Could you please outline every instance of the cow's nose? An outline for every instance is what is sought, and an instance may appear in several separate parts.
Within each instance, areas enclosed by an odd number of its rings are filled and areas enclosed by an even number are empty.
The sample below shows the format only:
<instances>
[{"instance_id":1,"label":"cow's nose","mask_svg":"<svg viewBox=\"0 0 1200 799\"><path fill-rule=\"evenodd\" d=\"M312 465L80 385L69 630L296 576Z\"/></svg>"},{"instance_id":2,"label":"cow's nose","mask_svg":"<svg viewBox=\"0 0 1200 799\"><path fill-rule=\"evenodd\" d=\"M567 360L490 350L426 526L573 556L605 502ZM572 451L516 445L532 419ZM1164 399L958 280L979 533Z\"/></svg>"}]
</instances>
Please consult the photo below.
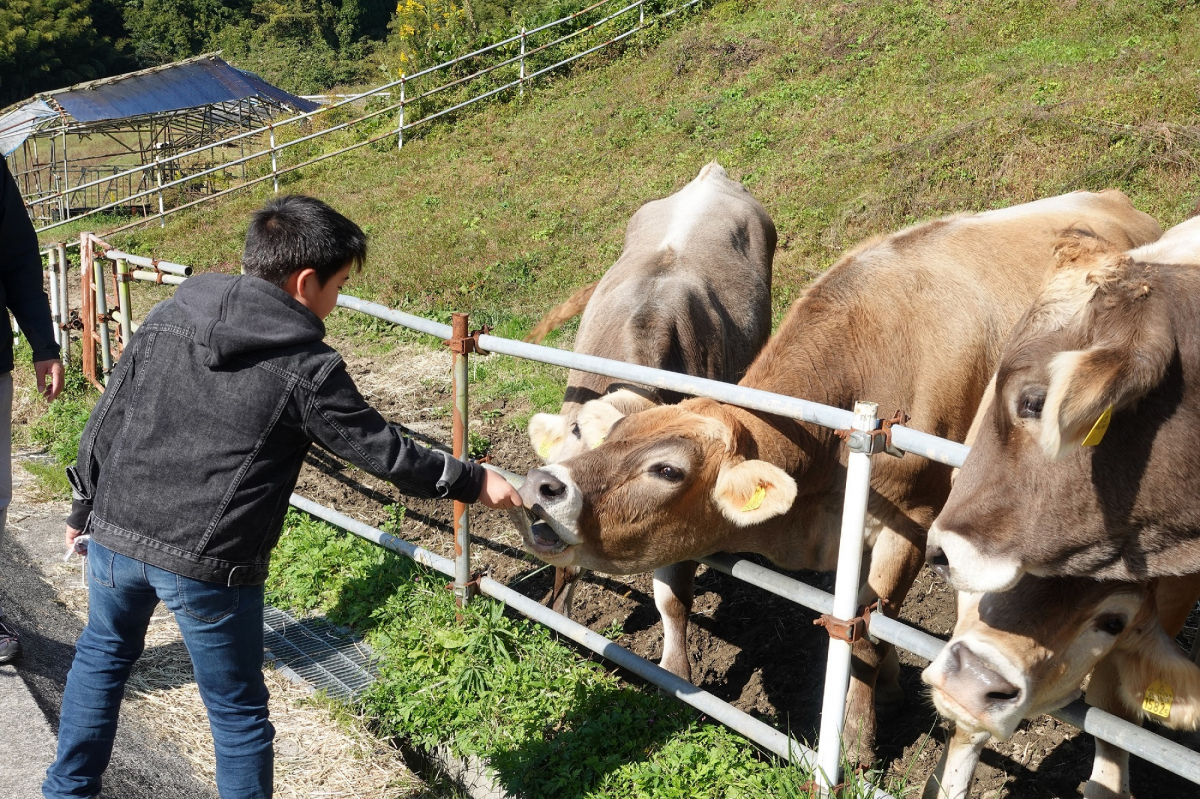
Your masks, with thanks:
<instances>
[{"instance_id":1,"label":"cow's nose","mask_svg":"<svg viewBox=\"0 0 1200 799\"><path fill-rule=\"evenodd\" d=\"M547 504L553 504L564 496L567 491L567 486L564 482L547 471L536 469L528 473L526 480L526 489L538 500Z\"/></svg>"},{"instance_id":2,"label":"cow's nose","mask_svg":"<svg viewBox=\"0 0 1200 799\"><path fill-rule=\"evenodd\" d=\"M1002 712L1017 704L1021 698L1021 690L995 671L963 642L951 643L944 668L945 681L942 689L954 698L959 704L978 717L989 713Z\"/></svg>"},{"instance_id":3,"label":"cow's nose","mask_svg":"<svg viewBox=\"0 0 1200 799\"><path fill-rule=\"evenodd\" d=\"M948 559L944 551L940 546L931 543L927 546L926 557L926 562L935 573L944 581L948 584L950 583L950 567Z\"/></svg>"}]
</instances>

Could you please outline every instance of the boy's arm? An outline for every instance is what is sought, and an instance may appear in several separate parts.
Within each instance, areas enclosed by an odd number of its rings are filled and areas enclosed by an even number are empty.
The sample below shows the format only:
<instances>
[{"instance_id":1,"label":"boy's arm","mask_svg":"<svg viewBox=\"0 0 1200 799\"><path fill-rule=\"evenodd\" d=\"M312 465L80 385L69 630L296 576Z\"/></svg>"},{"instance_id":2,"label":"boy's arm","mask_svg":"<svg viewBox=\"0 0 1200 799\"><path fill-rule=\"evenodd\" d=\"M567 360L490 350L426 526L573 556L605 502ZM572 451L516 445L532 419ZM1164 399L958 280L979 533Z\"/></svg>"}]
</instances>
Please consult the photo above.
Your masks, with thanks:
<instances>
[{"instance_id":1,"label":"boy's arm","mask_svg":"<svg viewBox=\"0 0 1200 799\"><path fill-rule=\"evenodd\" d=\"M427 498L448 498L470 503L478 499L487 476L486 470L478 464L459 460L442 452L425 448L393 427L364 400L340 359L316 390L305 421L306 430L313 439L335 454L379 478L388 480L407 494Z\"/></svg>"}]
</instances>

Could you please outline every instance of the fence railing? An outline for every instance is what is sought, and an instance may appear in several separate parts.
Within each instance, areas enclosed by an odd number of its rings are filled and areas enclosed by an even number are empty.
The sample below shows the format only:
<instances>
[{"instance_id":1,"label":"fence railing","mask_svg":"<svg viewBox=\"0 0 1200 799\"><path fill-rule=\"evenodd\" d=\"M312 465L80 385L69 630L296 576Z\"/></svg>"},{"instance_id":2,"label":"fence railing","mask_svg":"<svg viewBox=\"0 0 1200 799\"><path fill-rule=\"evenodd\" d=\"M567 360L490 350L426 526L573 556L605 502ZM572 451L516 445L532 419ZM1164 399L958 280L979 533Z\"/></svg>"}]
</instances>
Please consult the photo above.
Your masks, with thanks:
<instances>
[{"instance_id":1,"label":"fence railing","mask_svg":"<svg viewBox=\"0 0 1200 799\"><path fill-rule=\"evenodd\" d=\"M454 455L464 457L467 438L467 358L472 348L462 342L471 341L483 351L584 371L680 393L705 397L834 429L868 430L874 428L875 406L871 403L857 403L854 413L789 396L488 335L467 333L467 316L458 314L453 327L345 295L339 295L338 305L434 337L452 345L455 369ZM851 645L831 637L818 746L816 751L578 624L486 577L479 581L480 590L621 665L732 728L774 754L812 769L816 780L827 789L838 782ZM871 448L851 434L846 444L851 449L835 590L832 595L745 559L723 554L699 559L709 567L821 613L849 619L854 613L861 571L849 555L862 552L864 536L863 516L869 491ZM110 272L117 287L134 279L182 283L185 268L107 248L98 238L83 233L84 286L94 293L91 311L97 344L111 347L109 358L115 358L134 330L127 298L102 296ZM1200 753L1077 700L1050 715L1200 785ZM456 557L453 562L294 494L293 505L378 544L429 565L455 578L455 592L462 603L470 600L470 548L467 506L454 508ZM946 641L904 623L876 613L871 619L871 634L932 662ZM891 429L893 444L901 450L956 467L961 466L969 447L895 424ZM113 320L122 322L117 344L112 345L106 329ZM113 305L124 315L120 321L98 309ZM514 484L522 477L499 470ZM871 796L888 799L887 793L875 789ZM150 267L145 270L130 270L129 263Z\"/></svg>"},{"instance_id":2,"label":"fence railing","mask_svg":"<svg viewBox=\"0 0 1200 799\"><path fill-rule=\"evenodd\" d=\"M72 194L94 191L101 185L131 185L138 175L139 189L110 202L102 203L36 229L40 234L95 215L137 205L159 211L101 233L105 237L157 219L163 225L165 216L270 180L278 193L280 177L301 168L390 138L402 149L406 132L489 98L512 91L522 94L528 82L619 42L648 27L696 5L701 0L666 0L676 6L660 14L647 14L647 0L601 0L570 15L511 36L481 48L315 110L281 120L130 169L40 195L36 201L70 207ZM219 149L251 142L263 143L267 146L205 168L188 171L187 162L205 155L211 164ZM359 140L313 155L312 144L345 132ZM206 193L198 199L189 199L188 189L205 181ZM234 183L220 190L209 185L214 178ZM284 156L295 152L299 162L284 164ZM234 166L246 174L240 177L229 175ZM306 134L305 129L326 123L321 129ZM346 113L358 114L350 120L337 121ZM395 123L383 124L378 120L394 116ZM598 33L608 38L593 44ZM165 179L175 171L183 177Z\"/></svg>"}]
</instances>

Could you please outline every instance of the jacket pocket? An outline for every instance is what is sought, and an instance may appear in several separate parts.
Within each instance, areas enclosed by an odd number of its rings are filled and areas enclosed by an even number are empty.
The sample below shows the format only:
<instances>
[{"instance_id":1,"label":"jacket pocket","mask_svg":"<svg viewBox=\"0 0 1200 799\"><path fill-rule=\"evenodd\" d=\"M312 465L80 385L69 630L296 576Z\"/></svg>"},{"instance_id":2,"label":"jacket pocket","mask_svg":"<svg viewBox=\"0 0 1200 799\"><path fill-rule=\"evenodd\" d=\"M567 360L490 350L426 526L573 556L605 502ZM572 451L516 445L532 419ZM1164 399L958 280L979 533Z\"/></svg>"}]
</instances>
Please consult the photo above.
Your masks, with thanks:
<instances>
[{"instance_id":1,"label":"jacket pocket","mask_svg":"<svg viewBox=\"0 0 1200 799\"><path fill-rule=\"evenodd\" d=\"M235 612L239 608L241 590L239 586L230 587L220 584L197 580L177 575L177 586L181 604L185 612L195 620L210 623L220 621Z\"/></svg>"}]
</instances>

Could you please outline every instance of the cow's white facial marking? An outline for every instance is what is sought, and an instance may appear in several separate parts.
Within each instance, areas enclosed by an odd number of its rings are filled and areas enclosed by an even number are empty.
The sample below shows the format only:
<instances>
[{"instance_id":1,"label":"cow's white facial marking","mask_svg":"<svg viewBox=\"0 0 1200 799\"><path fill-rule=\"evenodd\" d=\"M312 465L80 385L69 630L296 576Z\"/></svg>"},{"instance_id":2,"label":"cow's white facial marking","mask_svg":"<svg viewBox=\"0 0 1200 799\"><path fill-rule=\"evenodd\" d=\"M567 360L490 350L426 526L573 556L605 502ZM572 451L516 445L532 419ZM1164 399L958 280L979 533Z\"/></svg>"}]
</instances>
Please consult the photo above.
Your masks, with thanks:
<instances>
[{"instance_id":1,"label":"cow's white facial marking","mask_svg":"<svg viewBox=\"0 0 1200 799\"><path fill-rule=\"evenodd\" d=\"M948 581L955 590L970 592L1000 592L1010 590L1025 573L1022 564L1014 558L1002 555L988 556L982 553L973 542L952 531L941 529L935 521L929 535L930 543L940 547L949 563Z\"/></svg>"}]
</instances>

